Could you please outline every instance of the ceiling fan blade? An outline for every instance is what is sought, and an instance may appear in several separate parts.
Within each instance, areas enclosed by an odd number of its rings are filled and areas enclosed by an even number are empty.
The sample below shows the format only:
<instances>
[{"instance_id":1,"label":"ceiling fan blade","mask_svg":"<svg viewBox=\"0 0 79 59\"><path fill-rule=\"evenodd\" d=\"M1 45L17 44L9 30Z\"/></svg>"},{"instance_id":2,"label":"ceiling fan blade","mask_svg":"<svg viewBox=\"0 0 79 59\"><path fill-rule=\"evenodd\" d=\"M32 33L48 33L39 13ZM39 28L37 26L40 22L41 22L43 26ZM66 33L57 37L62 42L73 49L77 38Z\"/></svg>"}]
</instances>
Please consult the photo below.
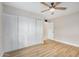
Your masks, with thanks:
<instances>
[{"instance_id":1,"label":"ceiling fan blade","mask_svg":"<svg viewBox=\"0 0 79 59\"><path fill-rule=\"evenodd\" d=\"M50 10L50 8L42 11L40 12L44 12Z\"/></svg>"},{"instance_id":2,"label":"ceiling fan blade","mask_svg":"<svg viewBox=\"0 0 79 59\"><path fill-rule=\"evenodd\" d=\"M39 2L42 4L48 7L50 7L47 3L43 2Z\"/></svg>"},{"instance_id":3,"label":"ceiling fan blade","mask_svg":"<svg viewBox=\"0 0 79 59\"><path fill-rule=\"evenodd\" d=\"M62 2L54 2L53 8L54 7L55 7L61 3Z\"/></svg>"},{"instance_id":4,"label":"ceiling fan blade","mask_svg":"<svg viewBox=\"0 0 79 59\"><path fill-rule=\"evenodd\" d=\"M66 10L68 8L62 7L55 7L55 9L62 10Z\"/></svg>"}]
</instances>

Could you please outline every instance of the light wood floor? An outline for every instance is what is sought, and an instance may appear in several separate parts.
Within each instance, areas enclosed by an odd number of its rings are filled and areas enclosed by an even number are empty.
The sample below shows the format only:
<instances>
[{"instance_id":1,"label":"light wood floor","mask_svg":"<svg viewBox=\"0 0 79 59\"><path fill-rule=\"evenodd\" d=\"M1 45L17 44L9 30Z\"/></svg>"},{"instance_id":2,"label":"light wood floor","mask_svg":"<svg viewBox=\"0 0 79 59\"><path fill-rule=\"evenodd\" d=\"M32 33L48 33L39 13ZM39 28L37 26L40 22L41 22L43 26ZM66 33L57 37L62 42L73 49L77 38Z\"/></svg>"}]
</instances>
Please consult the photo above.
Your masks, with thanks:
<instances>
[{"instance_id":1,"label":"light wood floor","mask_svg":"<svg viewBox=\"0 0 79 59\"><path fill-rule=\"evenodd\" d=\"M71 46L66 44L60 43L52 40L48 40L44 42L47 42L44 44L40 44L30 47L18 50L10 52L5 53L4 56L15 57L78 57L79 55L79 48L77 47Z\"/></svg>"}]
</instances>

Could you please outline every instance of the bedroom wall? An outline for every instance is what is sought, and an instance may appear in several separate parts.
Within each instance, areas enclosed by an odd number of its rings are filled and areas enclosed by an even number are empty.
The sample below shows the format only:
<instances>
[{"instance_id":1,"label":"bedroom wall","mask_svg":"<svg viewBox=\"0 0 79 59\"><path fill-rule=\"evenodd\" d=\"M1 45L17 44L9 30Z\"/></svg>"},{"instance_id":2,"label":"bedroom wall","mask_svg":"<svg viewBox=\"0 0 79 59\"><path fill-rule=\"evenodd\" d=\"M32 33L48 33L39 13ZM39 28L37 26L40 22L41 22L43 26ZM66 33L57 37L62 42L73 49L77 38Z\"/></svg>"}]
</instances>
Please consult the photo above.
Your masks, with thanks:
<instances>
[{"instance_id":1,"label":"bedroom wall","mask_svg":"<svg viewBox=\"0 0 79 59\"><path fill-rule=\"evenodd\" d=\"M61 42L64 42L69 44L74 45L79 47L79 12L77 12L75 13L61 17L54 19L55 29L55 34L54 37L55 35L55 40L57 40Z\"/></svg>"},{"instance_id":2,"label":"bedroom wall","mask_svg":"<svg viewBox=\"0 0 79 59\"><path fill-rule=\"evenodd\" d=\"M0 3L0 52L2 49L2 32L1 34L2 30L2 23L1 25L2 21L2 11L3 7L2 9L2 3Z\"/></svg>"}]
</instances>

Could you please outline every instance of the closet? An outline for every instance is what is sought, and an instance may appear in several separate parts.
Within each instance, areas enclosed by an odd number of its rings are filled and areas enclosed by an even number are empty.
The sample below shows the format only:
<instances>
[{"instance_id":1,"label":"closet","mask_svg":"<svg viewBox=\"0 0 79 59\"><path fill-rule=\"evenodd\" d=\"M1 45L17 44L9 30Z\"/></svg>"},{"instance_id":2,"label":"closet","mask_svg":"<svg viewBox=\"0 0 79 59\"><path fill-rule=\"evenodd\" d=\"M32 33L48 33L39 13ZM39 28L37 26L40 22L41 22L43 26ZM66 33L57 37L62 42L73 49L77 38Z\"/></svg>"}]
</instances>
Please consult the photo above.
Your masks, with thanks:
<instances>
[{"instance_id":1,"label":"closet","mask_svg":"<svg viewBox=\"0 0 79 59\"><path fill-rule=\"evenodd\" d=\"M2 27L3 31L2 29L3 35L3 49L4 51L8 51L13 50L18 48L18 45L17 34L18 36L17 31L17 16L7 14L3 14L2 20L2 24L3 26Z\"/></svg>"},{"instance_id":2,"label":"closet","mask_svg":"<svg viewBox=\"0 0 79 59\"><path fill-rule=\"evenodd\" d=\"M2 36L3 34L3 48L4 52L12 51L15 50L30 46L37 44L42 43L43 39L43 21L42 21L38 19L31 18L26 16L20 16L6 13L3 13L3 18L2 23L3 27L2 25L3 29L2 32L3 32Z\"/></svg>"}]
</instances>

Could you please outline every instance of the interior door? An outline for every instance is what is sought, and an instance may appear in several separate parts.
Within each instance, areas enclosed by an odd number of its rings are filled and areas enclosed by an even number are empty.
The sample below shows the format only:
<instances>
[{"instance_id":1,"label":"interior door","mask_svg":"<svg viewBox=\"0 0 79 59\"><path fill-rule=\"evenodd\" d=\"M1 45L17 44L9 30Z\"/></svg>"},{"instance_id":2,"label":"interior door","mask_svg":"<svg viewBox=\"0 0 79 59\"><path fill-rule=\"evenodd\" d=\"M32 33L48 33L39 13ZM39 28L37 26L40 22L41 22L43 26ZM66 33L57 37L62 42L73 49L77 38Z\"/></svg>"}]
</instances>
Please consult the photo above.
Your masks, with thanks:
<instances>
[{"instance_id":1,"label":"interior door","mask_svg":"<svg viewBox=\"0 0 79 59\"><path fill-rule=\"evenodd\" d=\"M48 39L54 39L54 24L49 22L48 25Z\"/></svg>"},{"instance_id":2,"label":"interior door","mask_svg":"<svg viewBox=\"0 0 79 59\"><path fill-rule=\"evenodd\" d=\"M19 43L19 48L23 48L27 46L28 46L29 33L29 19L25 17L19 16L19 20L18 18L19 22L19 32L18 33L19 37L18 35Z\"/></svg>"}]
</instances>

